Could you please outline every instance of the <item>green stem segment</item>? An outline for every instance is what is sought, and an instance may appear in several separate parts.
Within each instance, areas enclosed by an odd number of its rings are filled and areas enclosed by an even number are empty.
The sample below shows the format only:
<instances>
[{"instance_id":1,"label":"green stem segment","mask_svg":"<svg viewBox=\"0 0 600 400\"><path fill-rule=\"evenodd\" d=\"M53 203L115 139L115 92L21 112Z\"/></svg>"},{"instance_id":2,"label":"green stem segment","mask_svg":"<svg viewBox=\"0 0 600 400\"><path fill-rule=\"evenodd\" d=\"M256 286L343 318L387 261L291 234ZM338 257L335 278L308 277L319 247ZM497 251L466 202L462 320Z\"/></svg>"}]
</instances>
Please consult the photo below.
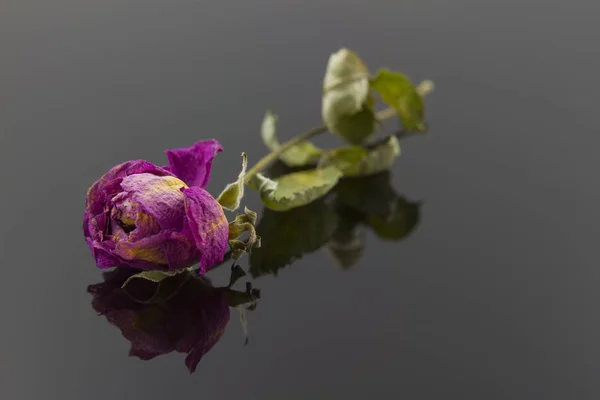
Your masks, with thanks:
<instances>
[{"instance_id":1,"label":"green stem segment","mask_svg":"<svg viewBox=\"0 0 600 400\"><path fill-rule=\"evenodd\" d=\"M290 148L317 135L327 131L327 126L322 125L299 135L282 144L279 148L269 154L261 159L251 168L247 171L244 179L244 183L248 183L253 176L269 166L273 162L278 159L280 155Z\"/></svg>"},{"instance_id":2,"label":"green stem segment","mask_svg":"<svg viewBox=\"0 0 600 400\"><path fill-rule=\"evenodd\" d=\"M269 154L261 159L251 168L247 171L244 179L244 183L247 184L254 175L266 168L280 157L280 155L290 148L315 136L327 132L327 128L325 125L321 125L299 135L282 144L279 148ZM396 109L390 107L376 113L376 119L382 121L393 117L397 115Z\"/></svg>"}]
</instances>

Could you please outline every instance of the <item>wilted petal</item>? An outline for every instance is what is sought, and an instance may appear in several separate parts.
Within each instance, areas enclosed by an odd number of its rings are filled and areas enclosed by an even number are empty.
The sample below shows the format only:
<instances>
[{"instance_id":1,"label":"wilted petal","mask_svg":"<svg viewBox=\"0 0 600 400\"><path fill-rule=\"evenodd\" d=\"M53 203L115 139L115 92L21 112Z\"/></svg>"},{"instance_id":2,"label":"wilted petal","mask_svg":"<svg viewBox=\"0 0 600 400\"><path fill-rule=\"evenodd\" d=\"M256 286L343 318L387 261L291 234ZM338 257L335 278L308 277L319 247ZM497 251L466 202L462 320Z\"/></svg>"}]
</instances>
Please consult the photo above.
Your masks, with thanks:
<instances>
[{"instance_id":1,"label":"wilted petal","mask_svg":"<svg viewBox=\"0 0 600 400\"><path fill-rule=\"evenodd\" d=\"M116 240L121 239L133 242L156 234L160 232L161 228L156 219L151 215L147 214L145 209L138 201L134 200L130 194L126 192L122 192L115 196L112 201L111 220L111 235L117 236ZM130 227L130 232L125 232L123 227Z\"/></svg>"},{"instance_id":2,"label":"wilted petal","mask_svg":"<svg viewBox=\"0 0 600 400\"><path fill-rule=\"evenodd\" d=\"M189 267L194 264L198 263L200 260L200 253L193 238L185 232L173 232L170 236L170 238L163 243L162 247L170 269L180 269Z\"/></svg>"},{"instance_id":3,"label":"wilted petal","mask_svg":"<svg viewBox=\"0 0 600 400\"><path fill-rule=\"evenodd\" d=\"M172 176L157 176L150 173L142 173L124 177L120 186L128 193L128 197L132 199L144 209L142 210L136 209L132 211L134 218L141 213L151 215L158 223L162 229L175 229L179 230L183 227L184 207L184 196L180 189L186 186L184 182L177 178ZM124 206L131 203L133 208L133 202L125 202Z\"/></svg>"},{"instance_id":4,"label":"wilted petal","mask_svg":"<svg viewBox=\"0 0 600 400\"><path fill-rule=\"evenodd\" d=\"M92 185L87 192L86 203L86 211L93 215L100 213L109 199L120 191L120 181L125 177L133 174L144 173L150 173L159 176L173 175L166 170L144 160L135 160L120 164L112 168Z\"/></svg>"},{"instance_id":5,"label":"wilted petal","mask_svg":"<svg viewBox=\"0 0 600 400\"><path fill-rule=\"evenodd\" d=\"M222 261L228 244L228 222L220 205L208 192L198 187L192 187L187 189L182 189L185 196L185 203L186 221L184 224L184 230L189 229L193 237L200 252L200 272L202 273L215 264Z\"/></svg>"},{"instance_id":6,"label":"wilted petal","mask_svg":"<svg viewBox=\"0 0 600 400\"><path fill-rule=\"evenodd\" d=\"M169 170L176 176L182 180L190 187L197 186L205 188L208 184L213 160L217 153L223 151L223 149L217 140L210 140L200 141L188 148L173 149L165 151L169 161Z\"/></svg>"},{"instance_id":7,"label":"wilted petal","mask_svg":"<svg viewBox=\"0 0 600 400\"><path fill-rule=\"evenodd\" d=\"M96 261L97 267L101 269L108 269L122 264L121 260L111 254L111 249L101 243L95 242L88 238L85 239L92 253L92 255Z\"/></svg>"},{"instance_id":8,"label":"wilted petal","mask_svg":"<svg viewBox=\"0 0 600 400\"><path fill-rule=\"evenodd\" d=\"M168 264L168 260L162 248L163 243L170 237L171 232L167 231L163 231L157 234L134 242L126 241L120 241L116 242L115 247L114 254L123 259L129 265L135 268L146 269L156 269L161 267L166 268Z\"/></svg>"}]
</instances>

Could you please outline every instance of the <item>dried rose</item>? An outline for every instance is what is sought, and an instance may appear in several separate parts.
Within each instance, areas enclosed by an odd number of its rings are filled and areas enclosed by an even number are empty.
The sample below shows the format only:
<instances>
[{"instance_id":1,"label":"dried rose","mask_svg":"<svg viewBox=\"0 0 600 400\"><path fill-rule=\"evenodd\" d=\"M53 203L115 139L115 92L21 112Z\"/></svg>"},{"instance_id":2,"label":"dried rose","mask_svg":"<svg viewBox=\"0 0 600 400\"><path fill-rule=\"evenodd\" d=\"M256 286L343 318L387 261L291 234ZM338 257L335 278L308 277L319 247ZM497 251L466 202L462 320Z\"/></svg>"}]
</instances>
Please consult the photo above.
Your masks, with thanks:
<instances>
[{"instance_id":1,"label":"dried rose","mask_svg":"<svg viewBox=\"0 0 600 400\"><path fill-rule=\"evenodd\" d=\"M213 159L223 149L216 140L199 141L191 147L166 151L170 166L160 167L143 160L128 161L112 168L90 187L87 193L83 227L84 235L99 268L126 267L147 270L175 270L189 267L200 261L200 273L204 272L213 265L222 261L228 244L228 223L221 205L205 189L208 183Z\"/></svg>"}]
</instances>

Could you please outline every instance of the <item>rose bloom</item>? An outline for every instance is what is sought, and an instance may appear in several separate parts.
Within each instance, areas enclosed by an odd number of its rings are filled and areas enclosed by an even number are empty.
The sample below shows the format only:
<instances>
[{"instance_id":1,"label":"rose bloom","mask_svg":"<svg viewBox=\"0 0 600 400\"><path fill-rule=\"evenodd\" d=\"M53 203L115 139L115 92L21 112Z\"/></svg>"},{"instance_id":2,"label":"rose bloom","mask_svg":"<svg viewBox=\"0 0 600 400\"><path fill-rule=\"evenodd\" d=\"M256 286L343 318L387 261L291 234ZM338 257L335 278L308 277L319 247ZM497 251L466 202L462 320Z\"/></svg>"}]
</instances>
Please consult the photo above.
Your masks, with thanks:
<instances>
[{"instance_id":1,"label":"rose bloom","mask_svg":"<svg viewBox=\"0 0 600 400\"><path fill-rule=\"evenodd\" d=\"M88 292L93 295L92 305L95 311L104 316L109 323L119 328L123 336L132 343L129 355L148 360L174 351L187 354L185 364L190 372L194 372L201 358L212 349L222 336L230 318L230 310L224 288L215 288L205 276L185 272L162 282L158 289L156 284L142 279L136 279L127 285L125 289L120 289L126 280L134 274L135 270L117 269L104 274L104 282L88 286Z\"/></svg>"},{"instance_id":2,"label":"rose bloom","mask_svg":"<svg viewBox=\"0 0 600 400\"><path fill-rule=\"evenodd\" d=\"M99 268L124 267L146 270L175 270L189 267L199 262L201 274L215 264L222 261L228 244L228 223L222 207L205 189L208 183L213 159L223 149L216 140L199 141L191 147L166 151L170 166L160 167L143 160L128 161L112 168L91 186L87 193L83 227L85 239Z\"/></svg>"}]
</instances>

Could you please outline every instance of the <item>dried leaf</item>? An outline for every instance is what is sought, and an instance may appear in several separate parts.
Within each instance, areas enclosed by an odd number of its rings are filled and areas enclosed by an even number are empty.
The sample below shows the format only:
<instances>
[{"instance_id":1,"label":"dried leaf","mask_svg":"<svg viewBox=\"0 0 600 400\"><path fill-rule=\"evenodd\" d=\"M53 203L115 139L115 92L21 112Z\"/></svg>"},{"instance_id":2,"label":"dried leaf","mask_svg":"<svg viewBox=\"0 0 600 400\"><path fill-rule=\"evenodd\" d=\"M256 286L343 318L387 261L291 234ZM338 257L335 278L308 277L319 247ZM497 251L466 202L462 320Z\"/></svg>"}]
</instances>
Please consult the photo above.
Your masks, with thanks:
<instances>
[{"instance_id":1,"label":"dried leaf","mask_svg":"<svg viewBox=\"0 0 600 400\"><path fill-rule=\"evenodd\" d=\"M362 142L375 131L376 125L375 116L371 108L372 103L369 93L369 73L367 67L357 54L344 48L330 56L327 67L323 84L322 116L326 125L331 132L340 136L349 142L357 144Z\"/></svg>"},{"instance_id":2,"label":"dried leaf","mask_svg":"<svg viewBox=\"0 0 600 400\"><path fill-rule=\"evenodd\" d=\"M327 194L337 183L342 174L340 170L333 166L320 169L315 169L291 173L274 179L267 178L261 174L256 174L249 185L259 191L261 199L267 208L278 211L284 211L308 204L317 199Z\"/></svg>"},{"instance_id":3,"label":"dried leaf","mask_svg":"<svg viewBox=\"0 0 600 400\"><path fill-rule=\"evenodd\" d=\"M187 269L175 270L166 271L158 270L144 271L131 276L123 283L122 288L124 288L134 279L143 279L158 283L167 278L172 277L176 275L181 273L191 271L191 267Z\"/></svg>"},{"instance_id":4,"label":"dried leaf","mask_svg":"<svg viewBox=\"0 0 600 400\"><path fill-rule=\"evenodd\" d=\"M390 71L386 69L380 69L371 82L371 87L379 93L384 102L395 109L401 119L404 129L411 131L425 131L424 118L424 106L421 95L417 91L408 77L400 73Z\"/></svg>"},{"instance_id":5,"label":"dried leaf","mask_svg":"<svg viewBox=\"0 0 600 400\"><path fill-rule=\"evenodd\" d=\"M244 178L246 173L247 163L247 158L246 153L242 153L242 169L240 173L236 182L228 184L221 194L218 196L217 200L221 206L225 209L232 211L236 210L240 205L241 200L244 194Z\"/></svg>"},{"instance_id":6,"label":"dried leaf","mask_svg":"<svg viewBox=\"0 0 600 400\"><path fill-rule=\"evenodd\" d=\"M335 149L326 154L320 162L320 166L334 166L341 170L345 177L353 177L373 175L388 170L392 166L396 159L400 154L400 147L398 139L394 136L391 136L380 144L371 149L367 149L361 146L351 146Z\"/></svg>"}]
</instances>

